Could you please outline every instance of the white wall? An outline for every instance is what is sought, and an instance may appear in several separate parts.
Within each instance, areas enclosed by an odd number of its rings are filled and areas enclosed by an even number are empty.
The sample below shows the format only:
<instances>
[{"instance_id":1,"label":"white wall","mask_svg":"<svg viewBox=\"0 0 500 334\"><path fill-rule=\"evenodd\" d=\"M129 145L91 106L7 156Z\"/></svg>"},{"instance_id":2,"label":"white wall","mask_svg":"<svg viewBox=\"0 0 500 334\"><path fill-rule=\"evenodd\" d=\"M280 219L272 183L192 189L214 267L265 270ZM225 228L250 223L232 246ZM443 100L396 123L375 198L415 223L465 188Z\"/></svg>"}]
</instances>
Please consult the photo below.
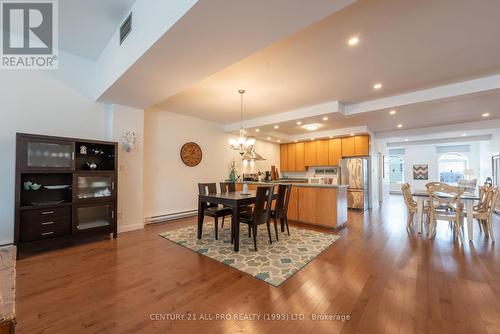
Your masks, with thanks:
<instances>
[{"instance_id":1,"label":"white wall","mask_svg":"<svg viewBox=\"0 0 500 334\"><path fill-rule=\"evenodd\" d=\"M0 244L13 242L14 219L15 159L15 133L19 132L98 139L105 139L105 109L103 104L96 103L56 79L54 75L50 75L43 71L26 70L22 71L6 70L0 73L0 107L1 120L0 125L0 151L2 155L0 162L0 222Z\"/></svg>"},{"instance_id":2,"label":"white wall","mask_svg":"<svg viewBox=\"0 0 500 334\"><path fill-rule=\"evenodd\" d=\"M197 182L219 182L228 178L231 163L234 159L237 163L237 168L239 173L263 170L269 170L271 165L279 166L279 145L267 142L257 141L255 150L268 160L242 164L239 154L229 149L228 142L229 134L223 132L223 127L217 124L199 119L155 109L147 109L145 113L145 119L144 130L145 134L144 153L144 202L145 216L148 217L175 213L197 209ZM203 160L197 167L189 167L183 164L180 158L180 150L183 144L190 141L198 143L203 151Z\"/></svg>"},{"instance_id":3,"label":"white wall","mask_svg":"<svg viewBox=\"0 0 500 334\"><path fill-rule=\"evenodd\" d=\"M114 141L119 142L118 165L118 206L117 210L118 226L118 231L123 232L143 228L144 224L143 195L143 156L144 152L143 148L144 128L144 110L114 104L107 106L109 131L108 139ZM131 152L126 152L123 147L122 136L126 131L133 131L137 134L139 139Z\"/></svg>"}]
</instances>

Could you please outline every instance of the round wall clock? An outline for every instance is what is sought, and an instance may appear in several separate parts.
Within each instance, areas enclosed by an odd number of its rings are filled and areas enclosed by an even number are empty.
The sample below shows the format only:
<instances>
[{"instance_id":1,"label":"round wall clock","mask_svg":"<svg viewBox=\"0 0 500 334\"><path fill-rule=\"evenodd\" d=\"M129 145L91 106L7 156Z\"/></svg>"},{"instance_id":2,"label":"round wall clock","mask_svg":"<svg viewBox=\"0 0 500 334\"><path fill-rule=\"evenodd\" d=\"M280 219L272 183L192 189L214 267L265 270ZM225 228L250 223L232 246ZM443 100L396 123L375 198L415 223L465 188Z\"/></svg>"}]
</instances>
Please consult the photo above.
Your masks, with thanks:
<instances>
[{"instance_id":1,"label":"round wall clock","mask_svg":"<svg viewBox=\"0 0 500 334\"><path fill-rule=\"evenodd\" d=\"M183 145L181 149L180 154L182 160L184 164L190 167L192 167L196 166L201 162L202 158L202 151L201 147L197 144L193 142L188 142Z\"/></svg>"}]
</instances>

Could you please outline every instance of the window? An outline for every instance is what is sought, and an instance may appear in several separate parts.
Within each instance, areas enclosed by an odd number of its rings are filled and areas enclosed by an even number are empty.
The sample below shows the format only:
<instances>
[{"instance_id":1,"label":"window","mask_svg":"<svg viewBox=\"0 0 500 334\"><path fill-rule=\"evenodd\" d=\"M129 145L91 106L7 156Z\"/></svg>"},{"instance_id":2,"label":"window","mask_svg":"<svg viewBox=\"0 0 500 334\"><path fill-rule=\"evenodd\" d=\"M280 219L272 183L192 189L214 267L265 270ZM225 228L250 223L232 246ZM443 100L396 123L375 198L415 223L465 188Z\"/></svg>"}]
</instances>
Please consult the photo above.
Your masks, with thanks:
<instances>
[{"instance_id":1,"label":"window","mask_svg":"<svg viewBox=\"0 0 500 334\"><path fill-rule=\"evenodd\" d=\"M439 159L438 165L440 182L452 184L456 184L459 180L464 178L464 170L467 169L468 161L467 157L461 154L457 153L449 153L442 155Z\"/></svg>"},{"instance_id":2,"label":"window","mask_svg":"<svg viewBox=\"0 0 500 334\"><path fill-rule=\"evenodd\" d=\"M399 156L396 156L393 155L389 156L389 182L392 183L403 183L404 181L404 163L403 159Z\"/></svg>"}]
</instances>

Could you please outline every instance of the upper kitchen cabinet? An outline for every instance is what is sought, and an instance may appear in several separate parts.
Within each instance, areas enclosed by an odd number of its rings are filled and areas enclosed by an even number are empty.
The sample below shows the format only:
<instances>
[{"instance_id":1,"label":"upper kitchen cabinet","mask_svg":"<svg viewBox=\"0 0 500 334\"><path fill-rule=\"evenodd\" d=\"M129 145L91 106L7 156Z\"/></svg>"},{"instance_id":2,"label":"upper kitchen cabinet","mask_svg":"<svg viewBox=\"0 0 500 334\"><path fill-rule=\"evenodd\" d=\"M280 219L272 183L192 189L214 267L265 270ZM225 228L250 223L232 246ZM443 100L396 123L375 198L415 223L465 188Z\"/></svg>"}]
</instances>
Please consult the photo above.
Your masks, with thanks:
<instances>
[{"instance_id":1,"label":"upper kitchen cabinet","mask_svg":"<svg viewBox=\"0 0 500 334\"><path fill-rule=\"evenodd\" d=\"M281 144L280 147L280 168L282 172L284 171L288 171L288 144Z\"/></svg>"},{"instance_id":2,"label":"upper kitchen cabinet","mask_svg":"<svg viewBox=\"0 0 500 334\"><path fill-rule=\"evenodd\" d=\"M53 170L70 171L74 169L74 160L75 156L74 151L75 146L73 141L65 140L61 140L54 138L50 138L42 136L34 136L18 134L18 152L23 155L19 157L20 165L21 170L37 170L41 171L46 170Z\"/></svg>"},{"instance_id":3,"label":"upper kitchen cabinet","mask_svg":"<svg viewBox=\"0 0 500 334\"><path fill-rule=\"evenodd\" d=\"M288 163L287 167L289 168L287 170L292 172L296 171L296 144L290 143L291 144L287 144Z\"/></svg>"},{"instance_id":4,"label":"upper kitchen cabinet","mask_svg":"<svg viewBox=\"0 0 500 334\"><path fill-rule=\"evenodd\" d=\"M346 137L341 139L342 152L342 156L345 157L355 156L355 140L354 136L350 136L352 137Z\"/></svg>"},{"instance_id":5,"label":"upper kitchen cabinet","mask_svg":"<svg viewBox=\"0 0 500 334\"><path fill-rule=\"evenodd\" d=\"M305 145L303 142L299 142L294 144L295 148L296 158L295 163L296 161L295 167L295 171L299 172L304 171L306 170L305 161Z\"/></svg>"},{"instance_id":6,"label":"upper kitchen cabinet","mask_svg":"<svg viewBox=\"0 0 500 334\"><path fill-rule=\"evenodd\" d=\"M338 166L339 162L342 157L342 140L339 138L329 139L328 152L328 164L331 166Z\"/></svg>"},{"instance_id":7,"label":"upper kitchen cabinet","mask_svg":"<svg viewBox=\"0 0 500 334\"><path fill-rule=\"evenodd\" d=\"M319 166L329 166L329 140L319 140L318 139L317 144L316 165Z\"/></svg>"},{"instance_id":8,"label":"upper kitchen cabinet","mask_svg":"<svg viewBox=\"0 0 500 334\"><path fill-rule=\"evenodd\" d=\"M304 153L305 166L316 166L317 162L317 141L311 141L305 143L305 155Z\"/></svg>"},{"instance_id":9,"label":"upper kitchen cabinet","mask_svg":"<svg viewBox=\"0 0 500 334\"><path fill-rule=\"evenodd\" d=\"M369 136L367 135L358 135L354 137L354 144L355 152L354 152L356 156L368 156L369 154Z\"/></svg>"}]
</instances>

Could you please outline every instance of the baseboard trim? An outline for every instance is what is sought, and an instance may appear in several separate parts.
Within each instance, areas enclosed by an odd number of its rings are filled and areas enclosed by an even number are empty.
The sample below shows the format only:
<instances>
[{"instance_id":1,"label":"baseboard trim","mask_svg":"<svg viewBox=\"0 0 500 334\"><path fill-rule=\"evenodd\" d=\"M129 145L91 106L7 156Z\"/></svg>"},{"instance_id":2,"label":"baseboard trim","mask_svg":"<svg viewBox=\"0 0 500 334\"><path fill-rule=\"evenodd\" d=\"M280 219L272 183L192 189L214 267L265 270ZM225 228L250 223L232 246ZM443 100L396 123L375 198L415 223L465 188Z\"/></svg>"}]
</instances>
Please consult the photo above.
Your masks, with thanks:
<instances>
[{"instance_id":1,"label":"baseboard trim","mask_svg":"<svg viewBox=\"0 0 500 334\"><path fill-rule=\"evenodd\" d=\"M146 217L146 224L150 224L159 223L170 221L183 218L195 216L197 215L197 211L196 209L194 210L190 210L173 213L167 214L148 217Z\"/></svg>"},{"instance_id":2,"label":"baseboard trim","mask_svg":"<svg viewBox=\"0 0 500 334\"><path fill-rule=\"evenodd\" d=\"M144 228L144 225L142 224L134 224L132 225L118 226L118 233L128 232L131 231L142 229Z\"/></svg>"}]
</instances>

